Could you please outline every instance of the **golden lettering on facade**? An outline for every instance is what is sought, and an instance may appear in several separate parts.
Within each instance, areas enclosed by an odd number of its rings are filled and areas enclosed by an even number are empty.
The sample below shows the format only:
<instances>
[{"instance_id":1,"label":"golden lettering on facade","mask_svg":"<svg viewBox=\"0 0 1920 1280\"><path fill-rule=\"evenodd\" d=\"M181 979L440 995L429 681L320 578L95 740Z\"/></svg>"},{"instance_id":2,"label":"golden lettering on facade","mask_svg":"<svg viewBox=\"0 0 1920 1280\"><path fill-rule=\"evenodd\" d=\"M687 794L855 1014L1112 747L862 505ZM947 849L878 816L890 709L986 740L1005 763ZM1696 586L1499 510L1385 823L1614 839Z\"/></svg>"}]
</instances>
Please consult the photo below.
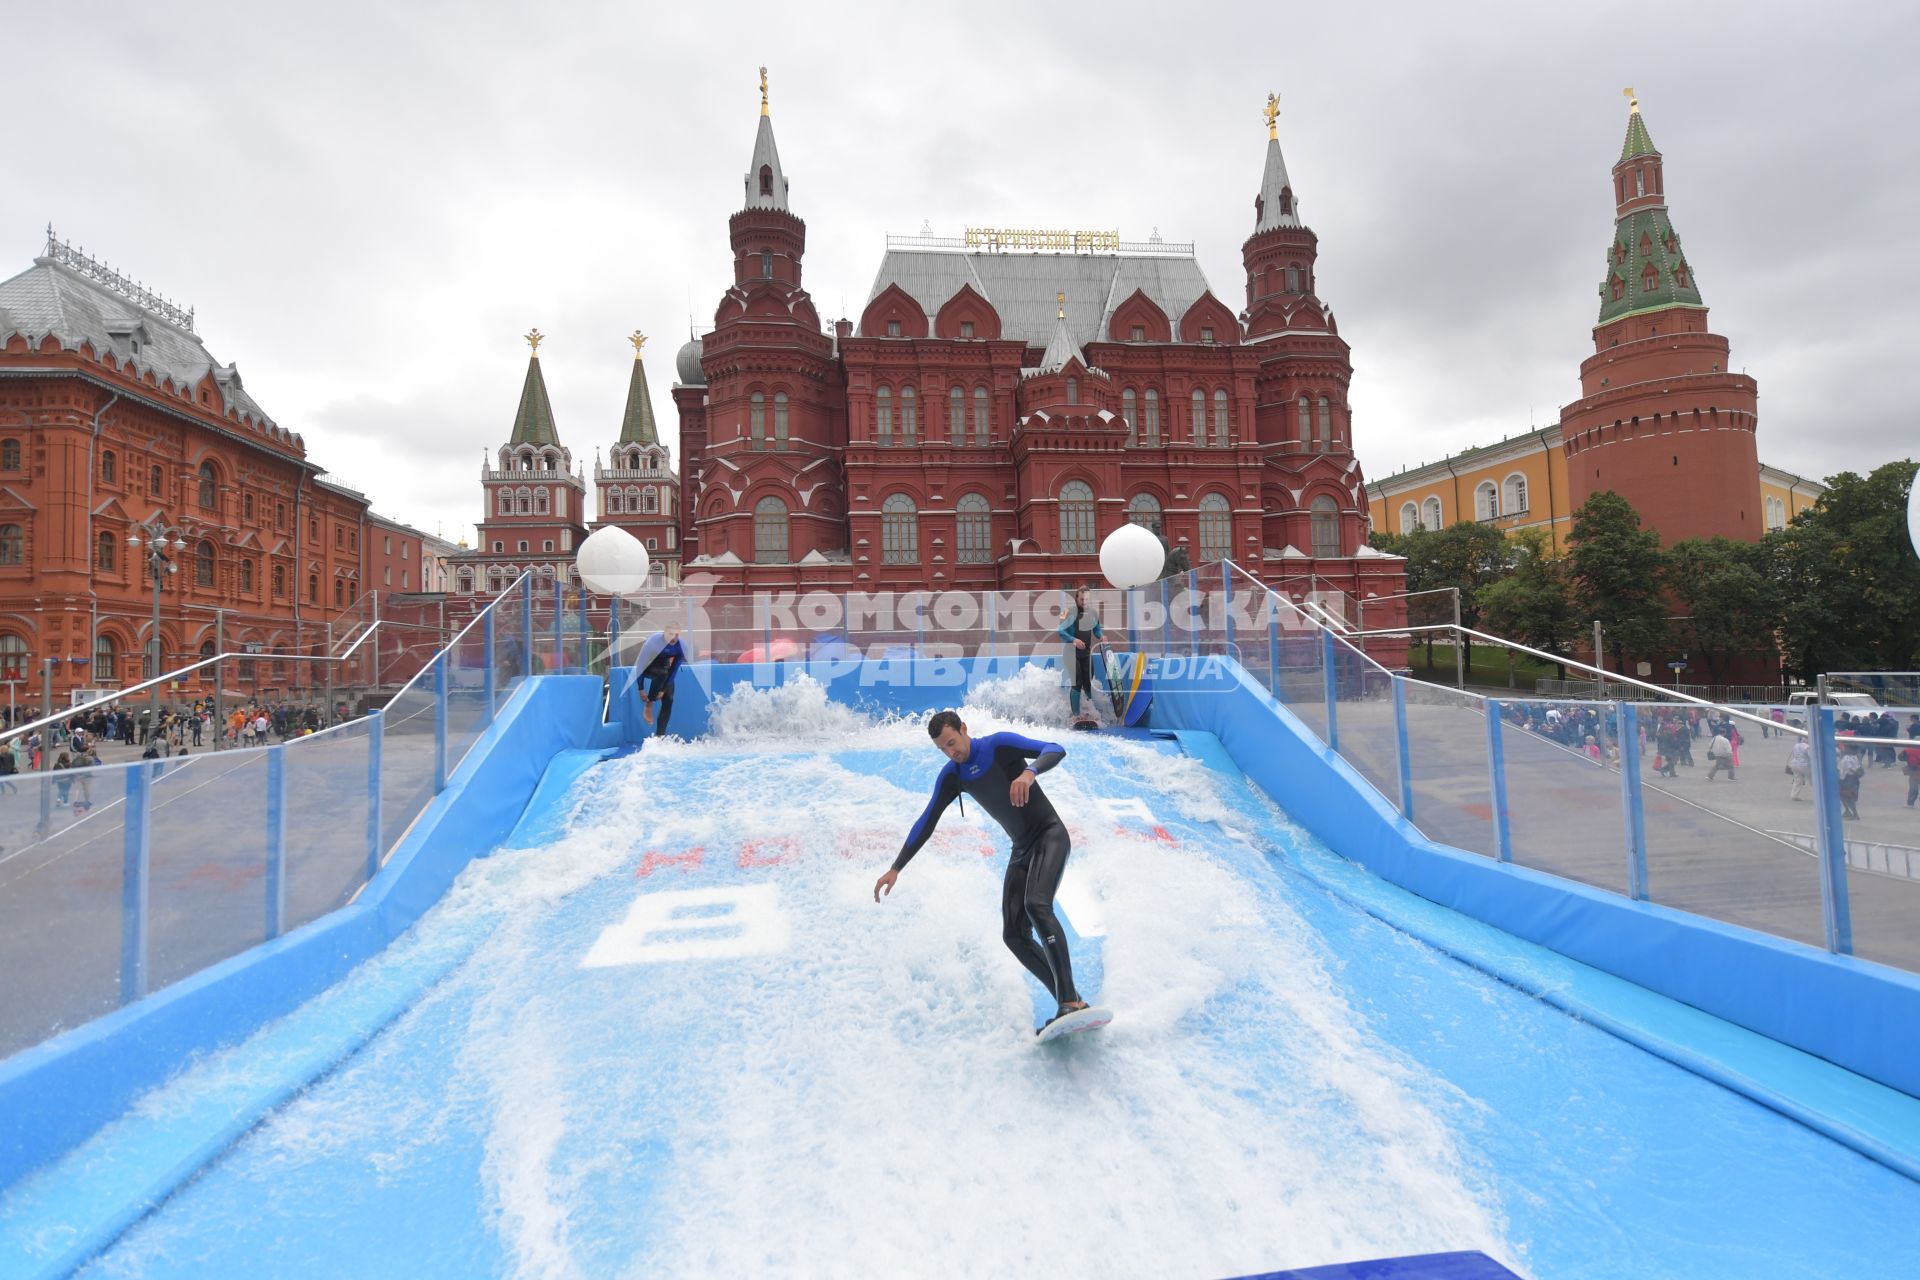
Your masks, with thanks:
<instances>
[{"instance_id":1,"label":"golden lettering on facade","mask_svg":"<svg viewBox=\"0 0 1920 1280\"><path fill-rule=\"evenodd\" d=\"M1054 229L966 227L963 244L970 249L984 249L1001 252L1022 249L1065 252L1119 252L1121 241L1118 231L1097 231Z\"/></svg>"}]
</instances>

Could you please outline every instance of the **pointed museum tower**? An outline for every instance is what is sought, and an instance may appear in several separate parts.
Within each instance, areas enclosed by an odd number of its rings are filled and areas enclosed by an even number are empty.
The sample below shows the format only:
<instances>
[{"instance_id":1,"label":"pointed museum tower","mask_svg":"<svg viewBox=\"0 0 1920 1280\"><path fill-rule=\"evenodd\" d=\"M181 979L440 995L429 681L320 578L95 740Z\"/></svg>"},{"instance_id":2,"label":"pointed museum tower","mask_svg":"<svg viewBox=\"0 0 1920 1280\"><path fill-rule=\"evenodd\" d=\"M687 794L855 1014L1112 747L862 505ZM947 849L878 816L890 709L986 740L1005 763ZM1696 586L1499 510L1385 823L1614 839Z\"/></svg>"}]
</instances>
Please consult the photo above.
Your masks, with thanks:
<instances>
[{"instance_id":1,"label":"pointed museum tower","mask_svg":"<svg viewBox=\"0 0 1920 1280\"><path fill-rule=\"evenodd\" d=\"M832 342L801 282L806 224L790 211L788 181L776 147L762 68L760 121L744 186L743 206L729 221L735 280L716 310L713 328L697 349L704 392L697 422L687 422L688 402L675 390L682 412L682 487L692 520L688 564L720 575L724 586L775 586L803 580L794 566L834 564L844 578L847 544L840 458L845 447L844 398ZM679 382L690 384L684 367Z\"/></svg>"},{"instance_id":2,"label":"pointed museum tower","mask_svg":"<svg viewBox=\"0 0 1920 1280\"><path fill-rule=\"evenodd\" d=\"M544 337L536 328L526 336L532 350L509 442L498 449L497 468L483 466L482 478L486 510L478 526L480 542L476 560L484 577L476 586L491 595L511 583L523 568L547 579L572 580L574 552L584 537L586 482L574 469L570 452L559 440L537 350Z\"/></svg>"},{"instance_id":3,"label":"pointed museum tower","mask_svg":"<svg viewBox=\"0 0 1920 1280\"><path fill-rule=\"evenodd\" d=\"M1562 408L1561 422L1572 503L1577 507L1595 492L1611 490L1626 498L1664 543L1713 535L1754 542L1764 533L1756 447L1757 389L1752 377L1731 372L1728 340L1708 330L1707 314L1691 264L1668 217L1661 155L1654 147L1631 89L1629 119L1621 156L1612 170L1617 222L1608 252L1592 355L1581 364L1583 399Z\"/></svg>"},{"instance_id":4,"label":"pointed museum tower","mask_svg":"<svg viewBox=\"0 0 1920 1280\"><path fill-rule=\"evenodd\" d=\"M1270 95L1265 109L1268 137L1261 187L1255 199L1255 229L1242 247L1247 280L1246 343L1258 353L1255 435L1265 455L1262 484L1263 538L1270 555L1278 548L1284 558L1305 556L1318 560L1353 556L1366 545L1368 522L1364 485L1353 451L1348 391L1351 380L1350 348L1339 335L1333 312L1317 295L1316 266L1317 236L1303 223L1277 136L1278 96Z\"/></svg>"},{"instance_id":5,"label":"pointed museum tower","mask_svg":"<svg viewBox=\"0 0 1920 1280\"><path fill-rule=\"evenodd\" d=\"M659 440L642 351L648 338L637 330L628 338L635 351L620 435L613 448L609 467L596 463L594 476L600 517L595 528L613 524L640 539L652 558L654 584L663 587L679 582L679 481L672 468L669 451Z\"/></svg>"}]
</instances>

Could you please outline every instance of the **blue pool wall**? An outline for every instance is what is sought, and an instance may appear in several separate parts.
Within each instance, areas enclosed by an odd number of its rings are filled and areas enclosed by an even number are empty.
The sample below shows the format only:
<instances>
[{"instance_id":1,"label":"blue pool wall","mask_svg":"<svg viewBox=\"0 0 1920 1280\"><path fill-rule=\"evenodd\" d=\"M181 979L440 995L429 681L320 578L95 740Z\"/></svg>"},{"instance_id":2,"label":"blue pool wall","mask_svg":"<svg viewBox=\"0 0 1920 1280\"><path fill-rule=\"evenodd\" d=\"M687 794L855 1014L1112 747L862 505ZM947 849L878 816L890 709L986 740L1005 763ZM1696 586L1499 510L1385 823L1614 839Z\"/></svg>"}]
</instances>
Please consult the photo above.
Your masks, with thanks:
<instances>
[{"instance_id":1,"label":"blue pool wall","mask_svg":"<svg viewBox=\"0 0 1920 1280\"><path fill-rule=\"evenodd\" d=\"M532 797L551 759L562 749L617 745L618 727L601 724L604 683L598 676L550 676L523 682L356 901L281 937L248 950L130 1005L0 1061L0 1188L67 1151L122 1114L140 1094L166 1080L194 1056L238 1041L320 993L393 941L439 899L465 864L504 841Z\"/></svg>"},{"instance_id":2,"label":"blue pool wall","mask_svg":"<svg viewBox=\"0 0 1920 1280\"><path fill-rule=\"evenodd\" d=\"M1303 827L1338 853L1410 892L1605 972L1822 1058L1912 1096L1920 1096L1920 976L1665 907L1632 899L1431 841L1237 664L1220 662L1155 683L1154 728L1197 730L1214 734L1239 768Z\"/></svg>"}]
</instances>

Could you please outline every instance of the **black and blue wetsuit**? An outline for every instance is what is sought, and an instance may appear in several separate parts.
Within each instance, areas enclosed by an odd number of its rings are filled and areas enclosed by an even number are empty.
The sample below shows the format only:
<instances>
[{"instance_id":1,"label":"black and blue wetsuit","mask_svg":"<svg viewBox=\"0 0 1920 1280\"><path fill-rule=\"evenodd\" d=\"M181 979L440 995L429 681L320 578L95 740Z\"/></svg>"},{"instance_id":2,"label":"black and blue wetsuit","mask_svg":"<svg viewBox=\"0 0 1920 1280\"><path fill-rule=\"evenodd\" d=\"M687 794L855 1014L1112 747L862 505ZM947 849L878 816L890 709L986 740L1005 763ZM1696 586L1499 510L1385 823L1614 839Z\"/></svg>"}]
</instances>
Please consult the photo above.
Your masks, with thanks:
<instances>
[{"instance_id":1,"label":"black and blue wetsuit","mask_svg":"<svg viewBox=\"0 0 1920 1280\"><path fill-rule=\"evenodd\" d=\"M647 683L645 698L658 701L654 735L659 736L666 734L673 703L673 681L678 669L685 662L685 650L677 638L659 648L641 673Z\"/></svg>"},{"instance_id":2,"label":"black and blue wetsuit","mask_svg":"<svg viewBox=\"0 0 1920 1280\"><path fill-rule=\"evenodd\" d=\"M1073 982L1069 951L1052 904L1071 848L1067 830L1037 782L1030 786L1024 807L1013 806L1009 787L1028 767L1039 776L1065 757L1063 746L1037 741L1010 731L972 738L968 760L943 766L928 804L915 823L892 866L898 872L930 838L943 812L962 794L975 800L1009 835L1012 848L1003 889L1003 941L1016 957L1063 1005L1080 1002Z\"/></svg>"}]
</instances>

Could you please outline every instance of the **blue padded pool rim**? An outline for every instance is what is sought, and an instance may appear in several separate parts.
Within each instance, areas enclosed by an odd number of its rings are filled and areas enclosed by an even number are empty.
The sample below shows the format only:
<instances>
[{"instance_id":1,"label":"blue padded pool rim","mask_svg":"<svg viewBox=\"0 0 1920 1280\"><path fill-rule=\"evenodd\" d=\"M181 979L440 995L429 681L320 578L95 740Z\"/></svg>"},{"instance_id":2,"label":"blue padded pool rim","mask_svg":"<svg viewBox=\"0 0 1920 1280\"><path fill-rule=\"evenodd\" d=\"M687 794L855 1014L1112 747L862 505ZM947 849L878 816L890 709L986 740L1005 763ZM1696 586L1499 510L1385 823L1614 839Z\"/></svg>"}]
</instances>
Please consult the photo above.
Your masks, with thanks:
<instances>
[{"instance_id":1,"label":"blue padded pool rim","mask_svg":"<svg viewBox=\"0 0 1920 1280\"><path fill-rule=\"evenodd\" d=\"M1262 1273L1234 1278L1238 1280L1519 1280L1516 1274L1480 1252L1471 1251L1409 1256Z\"/></svg>"}]
</instances>

